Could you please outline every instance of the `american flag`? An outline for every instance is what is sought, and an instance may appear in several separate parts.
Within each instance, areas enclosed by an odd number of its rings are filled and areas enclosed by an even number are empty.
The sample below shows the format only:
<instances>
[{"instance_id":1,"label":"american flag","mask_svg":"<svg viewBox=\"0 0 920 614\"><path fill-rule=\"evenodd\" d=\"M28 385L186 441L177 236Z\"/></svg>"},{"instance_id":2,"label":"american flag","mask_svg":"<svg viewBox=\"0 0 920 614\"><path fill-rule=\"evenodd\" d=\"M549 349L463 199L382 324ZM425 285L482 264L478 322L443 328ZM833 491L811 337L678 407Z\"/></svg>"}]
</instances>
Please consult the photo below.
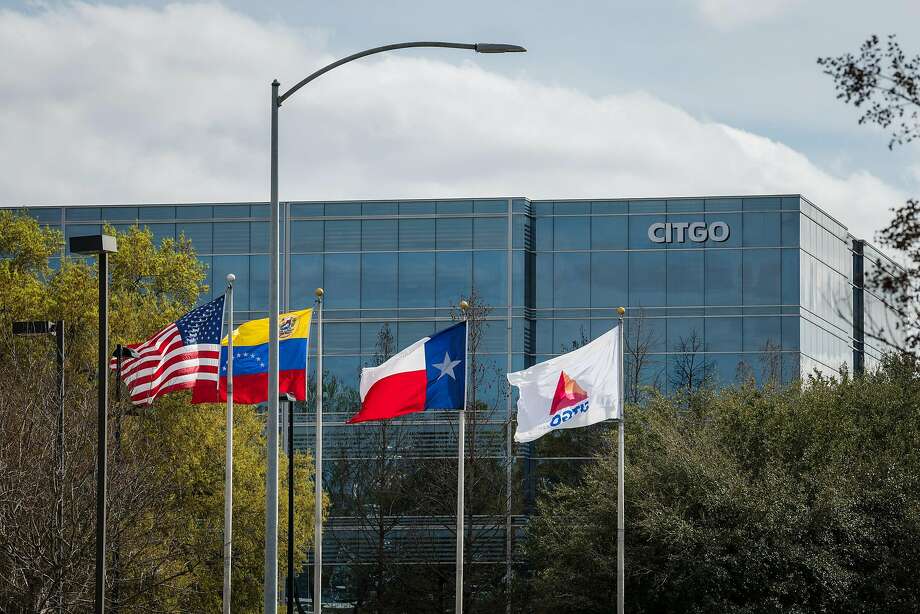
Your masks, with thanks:
<instances>
[{"instance_id":1,"label":"american flag","mask_svg":"<svg viewBox=\"0 0 920 614\"><path fill-rule=\"evenodd\" d=\"M142 343L128 346L140 352L139 358L125 358L122 362L122 379L128 387L133 405L150 404L158 397L171 391L194 388L198 385L217 387L221 347L221 336L224 306L224 295L193 310L167 326ZM111 362L112 369L117 366L114 358Z\"/></svg>"}]
</instances>

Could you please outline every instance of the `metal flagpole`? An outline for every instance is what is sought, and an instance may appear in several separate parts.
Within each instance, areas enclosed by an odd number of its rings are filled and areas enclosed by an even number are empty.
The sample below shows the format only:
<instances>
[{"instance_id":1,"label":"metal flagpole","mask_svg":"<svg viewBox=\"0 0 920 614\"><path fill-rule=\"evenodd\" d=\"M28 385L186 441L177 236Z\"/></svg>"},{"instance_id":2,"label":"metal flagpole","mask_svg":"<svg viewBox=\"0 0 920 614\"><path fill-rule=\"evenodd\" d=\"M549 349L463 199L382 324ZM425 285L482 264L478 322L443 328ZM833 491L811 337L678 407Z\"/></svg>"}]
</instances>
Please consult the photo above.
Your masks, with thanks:
<instances>
[{"instance_id":1,"label":"metal flagpole","mask_svg":"<svg viewBox=\"0 0 920 614\"><path fill-rule=\"evenodd\" d=\"M315 468L314 472L315 494L314 560L314 588L313 601L315 614L322 614L322 609L322 478L323 474L322 463L322 437L323 373L322 356L323 352L322 337L322 304L324 293L323 288L317 288L315 292L316 297L317 349L316 389L315 448Z\"/></svg>"},{"instance_id":2,"label":"metal flagpole","mask_svg":"<svg viewBox=\"0 0 920 614\"><path fill-rule=\"evenodd\" d=\"M227 380L226 437L224 528L224 559L223 596L223 614L230 614L231 608L232 552L233 466L233 330L234 326L233 315L233 284L235 280L235 274L231 273L226 276L227 285L226 294L226 308L228 316Z\"/></svg>"},{"instance_id":3,"label":"metal flagpole","mask_svg":"<svg viewBox=\"0 0 920 614\"><path fill-rule=\"evenodd\" d=\"M624 596L625 584L624 561L625 537L624 506L624 477L625 455L625 413L624 350L624 322L625 308L620 306L617 310L619 318L619 348L620 354L619 369L619 412L618 435L617 472L617 614L624 614Z\"/></svg>"},{"instance_id":4,"label":"metal flagpole","mask_svg":"<svg viewBox=\"0 0 920 614\"><path fill-rule=\"evenodd\" d=\"M458 469L457 502L456 580L455 593L455 614L462 614L463 604L463 576L464 554L464 530L465 510L464 493L465 471L465 443L467 392L469 384L469 303L464 300L459 303L465 319L464 397L463 406L459 412L458 441Z\"/></svg>"},{"instance_id":5,"label":"metal flagpole","mask_svg":"<svg viewBox=\"0 0 920 614\"><path fill-rule=\"evenodd\" d=\"M279 82L275 79L271 85L271 137L270 160L271 223L270 230L271 260L269 280L269 367L267 398L268 402L267 427L267 462L265 495L266 507L264 570L263 614L276 614L278 601L278 456L279 363L279 285L280 217L278 198L278 136Z\"/></svg>"}]
</instances>

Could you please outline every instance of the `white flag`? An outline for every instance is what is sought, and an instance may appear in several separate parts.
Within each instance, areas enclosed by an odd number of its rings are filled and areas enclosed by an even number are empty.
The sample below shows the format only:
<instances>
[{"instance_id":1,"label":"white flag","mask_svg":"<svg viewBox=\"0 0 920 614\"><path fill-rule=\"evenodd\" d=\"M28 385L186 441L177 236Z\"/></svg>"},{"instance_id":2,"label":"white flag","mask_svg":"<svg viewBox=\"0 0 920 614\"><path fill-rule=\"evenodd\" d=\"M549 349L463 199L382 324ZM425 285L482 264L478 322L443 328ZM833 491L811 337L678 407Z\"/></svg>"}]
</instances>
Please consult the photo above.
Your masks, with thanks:
<instances>
[{"instance_id":1,"label":"white flag","mask_svg":"<svg viewBox=\"0 0 920 614\"><path fill-rule=\"evenodd\" d=\"M619 329L615 328L580 348L524 370L507 374L508 381L520 390L517 416L518 424L514 439L520 443L532 441L553 430L586 426L608 419L618 419L622 414L622 399L620 377L621 352Z\"/></svg>"}]
</instances>

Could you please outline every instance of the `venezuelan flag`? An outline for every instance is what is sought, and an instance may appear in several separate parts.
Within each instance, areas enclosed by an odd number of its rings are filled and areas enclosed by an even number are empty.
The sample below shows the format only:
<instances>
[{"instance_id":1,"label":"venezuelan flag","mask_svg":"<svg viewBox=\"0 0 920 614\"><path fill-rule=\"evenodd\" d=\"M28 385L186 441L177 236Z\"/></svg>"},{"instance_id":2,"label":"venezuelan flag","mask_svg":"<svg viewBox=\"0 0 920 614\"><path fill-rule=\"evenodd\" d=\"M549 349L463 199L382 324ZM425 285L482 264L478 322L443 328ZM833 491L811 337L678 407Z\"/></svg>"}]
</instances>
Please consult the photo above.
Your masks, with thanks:
<instances>
[{"instance_id":1,"label":"venezuelan flag","mask_svg":"<svg viewBox=\"0 0 920 614\"><path fill-rule=\"evenodd\" d=\"M233 332L233 395L236 402L247 404L265 403L268 397L269 330L268 317L243 324ZM282 313L279 318L279 352L280 356L279 373L279 393L292 393L297 400L306 401L306 366L312 309ZM193 403L226 401L228 340L225 336L221 343L220 378L219 387L194 393Z\"/></svg>"}]
</instances>

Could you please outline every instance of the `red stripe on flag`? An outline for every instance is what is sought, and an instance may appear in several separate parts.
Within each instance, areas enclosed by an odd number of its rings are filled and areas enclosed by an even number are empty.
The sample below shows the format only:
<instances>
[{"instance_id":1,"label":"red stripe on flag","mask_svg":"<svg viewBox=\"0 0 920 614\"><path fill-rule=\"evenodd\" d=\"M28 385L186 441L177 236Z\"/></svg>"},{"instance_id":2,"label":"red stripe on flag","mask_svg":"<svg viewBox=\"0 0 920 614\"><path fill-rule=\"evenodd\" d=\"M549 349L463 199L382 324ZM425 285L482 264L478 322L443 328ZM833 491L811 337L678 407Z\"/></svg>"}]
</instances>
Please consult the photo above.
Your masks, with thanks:
<instances>
[{"instance_id":1,"label":"red stripe on flag","mask_svg":"<svg viewBox=\"0 0 920 614\"><path fill-rule=\"evenodd\" d=\"M389 419L410 413L424 411L426 396L426 370L400 372L383 378L375 382L366 394L360 411L349 419L347 423L355 423L373 420Z\"/></svg>"}]
</instances>

